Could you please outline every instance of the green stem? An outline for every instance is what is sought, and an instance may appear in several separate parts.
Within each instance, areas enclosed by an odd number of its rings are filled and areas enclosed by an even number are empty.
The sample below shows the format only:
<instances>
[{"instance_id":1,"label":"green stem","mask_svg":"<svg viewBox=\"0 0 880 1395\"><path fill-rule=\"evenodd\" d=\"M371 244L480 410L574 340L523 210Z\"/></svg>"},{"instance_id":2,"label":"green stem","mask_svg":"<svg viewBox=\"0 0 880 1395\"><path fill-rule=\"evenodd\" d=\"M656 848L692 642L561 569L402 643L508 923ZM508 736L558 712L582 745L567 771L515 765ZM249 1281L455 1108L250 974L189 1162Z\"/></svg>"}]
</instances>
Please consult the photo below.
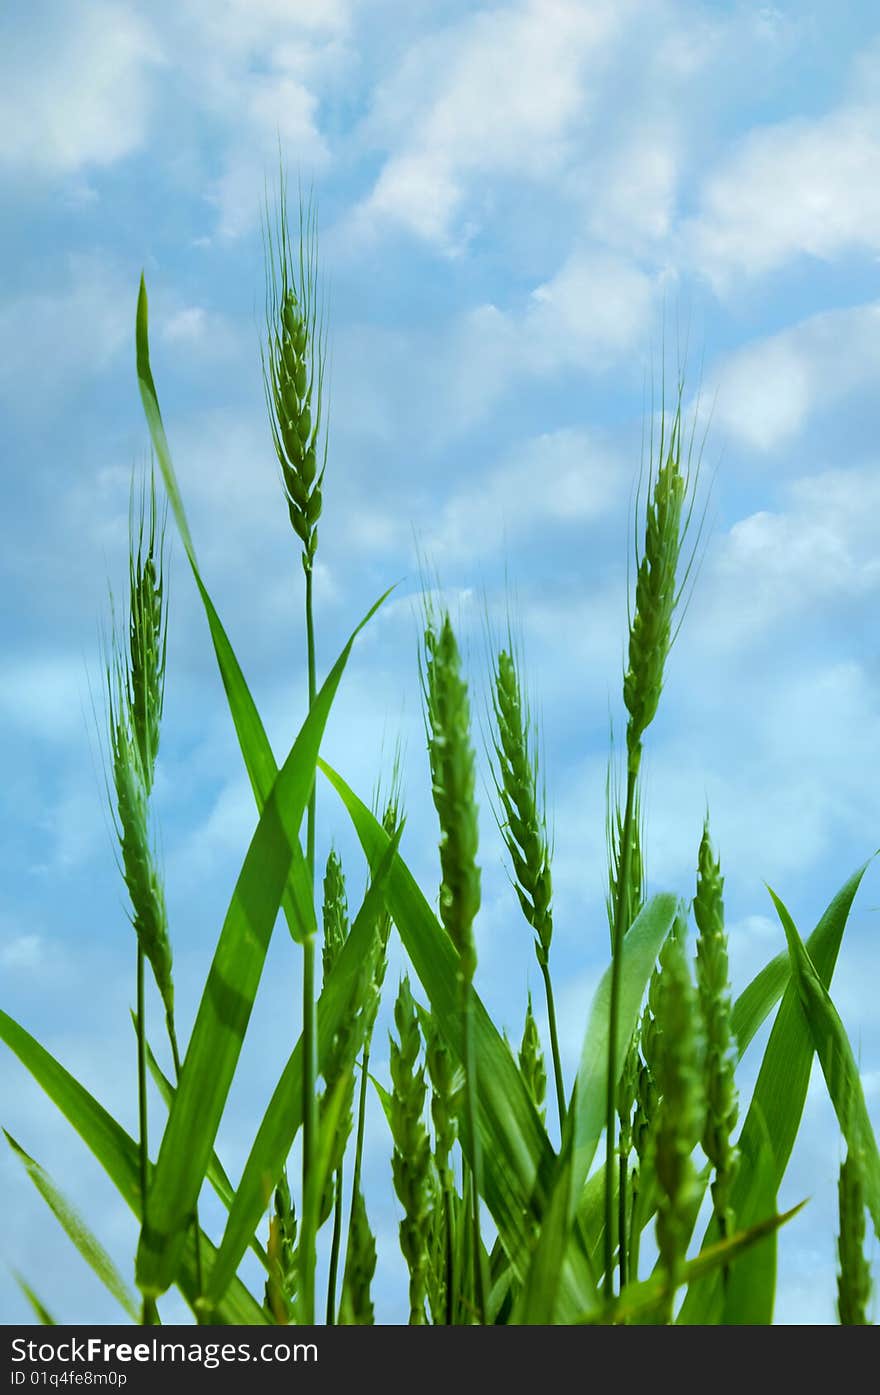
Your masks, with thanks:
<instances>
[{"instance_id":1,"label":"green stem","mask_svg":"<svg viewBox=\"0 0 880 1395\"><path fill-rule=\"evenodd\" d=\"M718 1223L719 1235L719 1240L722 1242L728 1238L728 1226L726 1213L723 1211L716 1210L716 1218ZM730 1270L730 1266L726 1264L722 1268L722 1285L725 1297L729 1288Z\"/></svg>"},{"instance_id":2,"label":"green stem","mask_svg":"<svg viewBox=\"0 0 880 1395\"><path fill-rule=\"evenodd\" d=\"M202 1298L204 1291L201 1236L198 1205L195 1206L193 1215L195 1254L196 1298L195 1305L198 1325L202 1324L208 1319L202 1304ZM176 1082L179 1088L182 1066L174 1018L169 1011L166 1015L166 1027L171 1049Z\"/></svg>"},{"instance_id":3,"label":"green stem","mask_svg":"<svg viewBox=\"0 0 880 1395\"><path fill-rule=\"evenodd\" d=\"M486 1299L487 1285L484 1267L480 1227L480 1195L482 1178L481 1149L477 1118L477 1067L473 1026L473 988L471 982L463 981L467 1116L472 1148L474 1291L477 1325L485 1325L487 1308Z\"/></svg>"},{"instance_id":4,"label":"green stem","mask_svg":"<svg viewBox=\"0 0 880 1395\"><path fill-rule=\"evenodd\" d=\"M565 1114L565 1099L554 997L548 963L541 958L540 965L544 981L548 1015L552 1057L560 1128L560 1132L564 1126Z\"/></svg>"},{"instance_id":5,"label":"green stem","mask_svg":"<svg viewBox=\"0 0 880 1395\"><path fill-rule=\"evenodd\" d=\"M340 1164L335 1181L335 1196L334 1219L328 1281L326 1320L328 1326L335 1325L335 1305L343 1214L343 1168Z\"/></svg>"},{"instance_id":6,"label":"green stem","mask_svg":"<svg viewBox=\"0 0 880 1395\"><path fill-rule=\"evenodd\" d=\"M638 1283L641 1231L641 1212L639 1182L639 1174L636 1170L633 1182L632 1191L630 1225L629 1274L632 1282Z\"/></svg>"},{"instance_id":7,"label":"green stem","mask_svg":"<svg viewBox=\"0 0 880 1395\"><path fill-rule=\"evenodd\" d=\"M305 572L307 651L308 669L308 690L309 712L314 704L316 696L316 667L313 610L313 572L310 564ZM316 786L313 781L308 807L307 820L307 862L314 884L315 854Z\"/></svg>"},{"instance_id":8,"label":"green stem","mask_svg":"<svg viewBox=\"0 0 880 1395\"><path fill-rule=\"evenodd\" d=\"M355 1152L349 1215L349 1230L347 1246L347 1253L352 1249L351 1229L355 1212L355 1201L361 1187L362 1163L364 1146L366 1105L370 1052L370 1043L367 1039L363 1050L359 1091Z\"/></svg>"},{"instance_id":9,"label":"green stem","mask_svg":"<svg viewBox=\"0 0 880 1395\"><path fill-rule=\"evenodd\" d=\"M315 935L308 935L303 942L303 1061L304 1073L303 1116L302 1221L300 1237L300 1294L303 1325L313 1325L315 1320L315 1277L316 1255L315 1219L316 1208L312 1195L315 1173L314 1163L317 1137L316 1079L317 1067L317 1043L314 987L315 971Z\"/></svg>"},{"instance_id":10,"label":"green stem","mask_svg":"<svg viewBox=\"0 0 880 1395\"><path fill-rule=\"evenodd\" d=\"M619 1157L618 1182L618 1252L620 1293L627 1284L627 1207L628 1183L628 1158L621 1153Z\"/></svg>"},{"instance_id":11,"label":"green stem","mask_svg":"<svg viewBox=\"0 0 880 1395\"><path fill-rule=\"evenodd\" d=\"M145 1017L145 954L138 943L136 988L137 1000L137 1047L138 1081L139 1149L139 1173L142 1223L146 1223L146 1212L148 1188L148 1119L147 1096L147 1051ZM142 1310L142 1325L156 1325L158 1318L155 1301L144 1294Z\"/></svg>"},{"instance_id":12,"label":"green stem","mask_svg":"<svg viewBox=\"0 0 880 1395\"><path fill-rule=\"evenodd\" d=\"M454 1325L457 1303L455 1288L454 1239L453 1232L453 1197L451 1171L448 1163L444 1171L443 1184L445 1244L445 1266L446 1296L445 1315L446 1325Z\"/></svg>"},{"instance_id":13,"label":"green stem","mask_svg":"<svg viewBox=\"0 0 880 1395\"><path fill-rule=\"evenodd\" d=\"M300 1291L303 1323L313 1325L315 1318L315 1280L316 1248L314 1228L316 1207L311 1203L317 1141L317 1113L316 1090L317 1068L317 1029L315 1005L315 936L309 934L303 942L303 1083L302 1224L300 1242ZM311 564L305 567L305 598L308 670L309 711L314 704L316 693L316 673L313 610L313 574ZM307 812L307 863L313 892L315 864L315 786L313 781Z\"/></svg>"},{"instance_id":14,"label":"green stem","mask_svg":"<svg viewBox=\"0 0 880 1395\"><path fill-rule=\"evenodd\" d=\"M617 1036L620 1002L623 942L627 927L626 923L631 859L632 825L634 814L638 759L631 757L628 771L626 804L621 834L621 856L618 880L612 948L612 961L607 1058L606 1103L606 1140L604 1210L605 1229L604 1244L604 1298L610 1301L614 1295L614 1177L616 1106L618 1067Z\"/></svg>"},{"instance_id":15,"label":"green stem","mask_svg":"<svg viewBox=\"0 0 880 1395\"><path fill-rule=\"evenodd\" d=\"M461 1205L459 1213L459 1235L458 1239L459 1273L457 1313L456 1325L472 1325L475 1307L474 1298L474 1275L473 1268L474 1250L471 1234L473 1223L472 1190L472 1171L467 1156L462 1152L462 1176Z\"/></svg>"}]
</instances>

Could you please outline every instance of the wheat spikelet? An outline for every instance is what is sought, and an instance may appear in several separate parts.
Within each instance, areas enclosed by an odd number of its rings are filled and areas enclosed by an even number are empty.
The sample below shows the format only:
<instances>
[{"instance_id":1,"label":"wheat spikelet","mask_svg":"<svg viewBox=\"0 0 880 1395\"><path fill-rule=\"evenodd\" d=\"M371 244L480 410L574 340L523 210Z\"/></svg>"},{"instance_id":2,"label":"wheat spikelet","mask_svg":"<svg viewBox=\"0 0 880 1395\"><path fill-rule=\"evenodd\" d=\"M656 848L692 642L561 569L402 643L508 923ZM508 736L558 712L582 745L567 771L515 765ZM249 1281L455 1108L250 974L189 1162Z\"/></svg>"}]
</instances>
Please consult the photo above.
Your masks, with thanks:
<instances>
[{"instance_id":1,"label":"wheat spikelet","mask_svg":"<svg viewBox=\"0 0 880 1395\"><path fill-rule=\"evenodd\" d=\"M841 1165L838 1184L839 1220L838 1255L839 1261L837 1309L841 1325L870 1325L869 1309L872 1288L871 1271L865 1255L866 1226L865 1221L865 1192L861 1161L859 1155L848 1150L846 1159Z\"/></svg>"},{"instance_id":2,"label":"wheat spikelet","mask_svg":"<svg viewBox=\"0 0 880 1395\"><path fill-rule=\"evenodd\" d=\"M327 860L323 884L323 906L322 910L323 926L322 967L325 986L344 946L349 930L348 911L345 882L341 861L335 850L331 849Z\"/></svg>"},{"instance_id":3,"label":"wheat spikelet","mask_svg":"<svg viewBox=\"0 0 880 1395\"><path fill-rule=\"evenodd\" d=\"M430 1140L424 1123L426 1085L423 1067L417 1066L421 1045L418 1018L407 979L401 981L394 1011L397 1040L390 1038L390 1066L392 1083L391 1126L394 1143L392 1171L395 1190L405 1213L399 1227L400 1245L409 1270L410 1324L422 1325L425 1321L425 1305L430 1259L432 1200Z\"/></svg>"},{"instance_id":4,"label":"wheat spikelet","mask_svg":"<svg viewBox=\"0 0 880 1395\"><path fill-rule=\"evenodd\" d=\"M277 1324L288 1324L296 1294L297 1264L296 1242L297 1234L296 1216L285 1167L274 1194L273 1214L270 1218L269 1238L267 1248L269 1267L265 1290L265 1307Z\"/></svg>"},{"instance_id":5,"label":"wheat spikelet","mask_svg":"<svg viewBox=\"0 0 880 1395\"><path fill-rule=\"evenodd\" d=\"M657 466L649 485L643 547L636 557L635 603L630 617L628 659L623 686L623 698L628 715L627 734L628 770L638 773L644 734L656 714L663 685L665 664L674 639L673 619L693 562L693 552L680 581L679 566L693 511L692 479L689 468L693 439L683 460L682 421L682 385L667 433L666 411L662 411Z\"/></svg>"},{"instance_id":6,"label":"wheat spikelet","mask_svg":"<svg viewBox=\"0 0 880 1395\"><path fill-rule=\"evenodd\" d=\"M659 1256L668 1276L667 1316L671 1316L672 1304L689 1238L688 1210L695 1184L695 1171L691 1153L701 1134L704 1107L701 1046L698 1022L698 1005L684 950L684 925L679 925L677 932L669 935L661 951L655 1010L657 1033L654 1049L653 1069L659 1096L651 1152L659 1193L656 1228Z\"/></svg>"},{"instance_id":7,"label":"wheat spikelet","mask_svg":"<svg viewBox=\"0 0 880 1395\"><path fill-rule=\"evenodd\" d=\"M302 563L307 574L312 570L318 539L318 523L322 509L322 489L326 460L326 434L322 430L324 360L326 350L324 326L318 303L317 246L315 215L311 205L300 202L299 248L295 252L289 227L285 178L282 171L274 230L267 212L265 223L266 301L267 343L262 355L265 389L272 433L292 526L302 546Z\"/></svg>"},{"instance_id":8,"label":"wheat spikelet","mask_svg":"<svg viewBox=\"0 0 880 1395\"><path fill-rule=\"evenodd\" d=\"M375 1238L370 1227L363 1194L358 1190L353 1198L339 1319L342 1325L374 1325L374 1311L371 1294L371 1287L376 1268L377 1256Z\"/></svg>"},{"instance_id":9,"label":"wheat spikelet","mask_svg":"<svg viewBox=\"0 0 880 1395\"><path fill-rule=\"evenodd\" d=\"M533 1013L531 993L529 992L523 1034L518 1057L519 1066L528 1091L543 1123L545 1117L545 1104L547 1084L547 1075L536 1022Z\"/></svg>"},{"instance_id":10,"label":"wheat spikelet","mask_svg":"<svg viewBox=\"0 0 880 1395\"><path fill-rule=\"evenodd\" d=\"M113 815L121 856L121 868L129 896L132 922L139 946L152 968L171 1029L174 1000L172 959L163 886L150 833L149 798L153 783L163 702L167 624L164 576L164 527L157 515L154 480L151 475L149 512L141 494L139 519L136 523L134 491L129 519L129 600L125 642L117 632L111 639L105 666L106 698L110 779L113 789Z\"/></svg>"},{"instance_id":11,"label":"wheat spikelet","mask_svg":"<svg viewBox=\"0 0 880 1395\"><path fill-rule=\"evenodd\" d=\"M713 855L707 817L699 849L697 885L693 908L698 930L696 972L705 1039L706 1116L702 1139L703 1150L714 1168L712 1192L722 1236L733 1232L733 1218L729 1210L729 1196L736 1168L736 1155L732 1140L738 1114L734 1046L730 1023L731 1006L726 932L724 926L723 881L719 862Z\"/></svg>"},{"instance_id":12,"label":"wheat spikelet","mask_svg":"<svg viewBox=\"0 0 880 1395\"><path fill-rule=\"evenodd\" d=\"M552 937L552 887L549 841L539 783L538 764L531 719L524 698L518 666L511 652L501 649L494 664L492 702L496 734L493 740L497 771L493 772L499 805L499 823L515 873L514 885L524 916L535 932L537 957L542 966L547 964Z\"/></svg>"},{"instance_id":13,"label":"wheat spikelet","mask_svg":"<svg viewBox=\"0 0 880 1395\"><path fill-rule=\"evenodd\" d=\"M165 601L165 580L164 520L158 517L154 474L151 470L148 511L143 496L140 500L137 525L134 518L134 490L130 507L129 532L132 544L129 551L128 700L131 728L140 763L141 776L147 796L151 792L159 743L159 731L164 702L165 667L167 646L167 607Z\"/></svg>"},{"instance_id":14,"label":"wheat spikelet","mask_svg":"<svg viewBox=\"0 0 880 1395\"><path fill-rule=\"evenodd\" d=\"M477 865L478 821L475 793L475 761L470 732L470 714L467 686L461 675L461 660L450 617L445 613L438 627L429 621L424 632L425 658L424 682L433 798L440 825L441 886L439 907L441 919L459 955L459 973L466 984L471 983L476 967L476 949L472 924L480 905L480 872Z\"/></svg>"}]
</instances>

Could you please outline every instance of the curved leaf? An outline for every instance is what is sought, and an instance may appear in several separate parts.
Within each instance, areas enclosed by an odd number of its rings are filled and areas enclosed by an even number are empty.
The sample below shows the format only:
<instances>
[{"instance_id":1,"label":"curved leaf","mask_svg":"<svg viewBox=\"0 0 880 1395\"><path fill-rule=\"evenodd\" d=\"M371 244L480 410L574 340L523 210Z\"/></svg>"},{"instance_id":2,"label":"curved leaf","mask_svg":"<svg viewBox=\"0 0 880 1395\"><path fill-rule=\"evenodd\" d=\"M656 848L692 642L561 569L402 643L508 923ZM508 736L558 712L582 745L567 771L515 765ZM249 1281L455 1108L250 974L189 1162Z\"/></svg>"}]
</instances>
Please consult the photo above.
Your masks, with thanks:
<instances>
[{"instance_id":1,"label":"curved leaf","mask_svg":"<svg viewBox=\"0 0 880 1395\"><path fill-rule=\"evenodd\" d=\"M858 1066L846 1031L832 1000L815 967L785 906L771 889L770 893L780 917L789 947L793 974L813 1043L822 1068L829 1094L849 1150L859 1156L865 1187L865 1201L877 1235L880 1239L880 1155L868 1112Z\"/></svg>"},{"instance_id":2,"label":"curved leaf","mask_svg":"<svg viewBox=\"0 0 880 1395\"><path fill-rule=\"evenodd\" d=\"M21 1146L4 1127L3 1133L11 1150L22 1164L34 1185L82 1257L123 1309L134 1322L141 1321L138 1300L125 1283L107 1252L76 1211L59 1190L49 1175Z\"/></svg>"},{"instance_id":3,"label":"curved leaf","mask_svg":"<svg viewBox=\"0 0 880 1395\"><path fill-rule=\"evenodd\" d=\"M138 1146L109 1113L46 1049L9 1015L0 1010L0 1040L5 1042L68 1121L98 1161L137 1218L141 1219ZM235 1278L214 1314L215 1321L230 1325L255 1325L269 1322L264 1311L240 1281ZM193 1311L199 1294L196 1275L195 1241L191 1229L176 1280L177 1284ZM216 1251L206 1235L201 1234L201 1254L204 1271L210 1276Z\"/></svg>"}]
</instances>

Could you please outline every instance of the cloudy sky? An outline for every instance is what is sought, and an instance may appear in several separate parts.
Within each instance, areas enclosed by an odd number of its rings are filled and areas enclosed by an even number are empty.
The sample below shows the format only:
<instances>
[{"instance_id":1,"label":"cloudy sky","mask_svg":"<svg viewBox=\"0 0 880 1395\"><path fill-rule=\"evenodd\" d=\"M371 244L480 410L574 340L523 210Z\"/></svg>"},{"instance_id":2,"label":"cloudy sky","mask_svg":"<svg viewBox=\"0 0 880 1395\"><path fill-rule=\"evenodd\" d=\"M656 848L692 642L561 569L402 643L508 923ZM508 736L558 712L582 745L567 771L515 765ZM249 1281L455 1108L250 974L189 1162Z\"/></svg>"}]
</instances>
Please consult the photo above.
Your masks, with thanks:
<instances>
[{"instance_id":1,"label":"cloudy sky","mask_svg":"<svg viewBox=\"0 0 880 1395\"><path fill-rule=\"evenodd\" d=\"M262 200L275 179L279 142L292 177L315 188L329 307L331 448L316 586L320 667L327 669L365 606L393 581L398 591L357 645L327 736L326 753L367 796L399 734L405 743L406 854L430 894L438 876L417 680L418 550L435 568L461 626L478 714L484 705L483 611L500 620L512 592L543 729L556 844L554 965L569 1078L605 954L603 793L610 718L619 726L631 499L652 392L682 364L710 491L702 566L645 759L650 886L689 893L706 802L724 865L733 972L738 986L785 944L764 885L771 883L806 934L844 878L880 844L877 377L880 370L880 33L870 0L711 3L707 0L322 0L31 1L0 13L0 407L5 530L2 550L0 982L3 1002L133 1130L135 1062L130 1025L134 955L108 827L92 695L109 587L124 577L129 479L149 450L134 377L134 311L141 268L149 283L154 374L202 566L280 756L304 716L302 573L281 496L261 392ZM193 585L175 545L166 716L157 799L183 1023L189 1021L255 817ZM780 1202L812 1200L780 1242L779 1321L833 1320L835 1181L842 1146L818 1076ZM61 1322L116 1315L11 1156L1 1156L0 1320L27 1316L7 1265L23 1271ZM57 1178L128 1274L136 1229L100 1169L9 1056L0 1075L1 1121ZM298 955L279 926L219 1147L236 1176L298 1026ZM484 908L479 925L480 991L512 1036L519 1036L525 988L540 986L483 789ZM870 1110L880 1114L878 874L870 871L855 906L834 995L860 1055ZM368 1131L368 1199L380 1241L377 1313L399 1320L403 1289L385 1126L376 1108ZM339 809L321 792L320 841L343 850L355 899L364 877ZM378 1074L388 1069L384 1024L376 1048Z\"/></svg>"}]
</instances>

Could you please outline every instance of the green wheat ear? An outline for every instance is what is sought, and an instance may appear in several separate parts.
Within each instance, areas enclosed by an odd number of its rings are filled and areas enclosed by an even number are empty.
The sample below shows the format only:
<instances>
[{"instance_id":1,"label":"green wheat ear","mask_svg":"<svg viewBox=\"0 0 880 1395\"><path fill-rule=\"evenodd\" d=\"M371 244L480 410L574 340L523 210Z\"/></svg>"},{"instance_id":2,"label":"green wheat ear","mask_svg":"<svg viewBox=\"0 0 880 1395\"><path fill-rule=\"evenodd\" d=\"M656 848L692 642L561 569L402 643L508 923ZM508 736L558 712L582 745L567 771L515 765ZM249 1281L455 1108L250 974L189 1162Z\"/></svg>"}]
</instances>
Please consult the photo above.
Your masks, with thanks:
<instances>
[{"instance_id":1,"label":"green wheat ear","mask_svg":"<svg viewBox=\"0 0 880 1395\"><path fill-rule=\"evenodd\" d=\"M120 851L121 868L129 897L132 923L140 948L150 964L170 1023L173 1019L174 995L171 951L163 886L150 828L149 799L153 783L163 705L167 624L166 613L164 522L157 514L154 479L151 475L148 510L141 494L138 521L133 493L130 513L129 586L129 612L125 625L125 641L117 632L112 636L105 664L106 705L110 775L114 820Z\"/></svg>"},{"instance_id":2,"label":"green wheat ear","mask_svg":"<svg viewBox=\"0 0 880 1395\"><path fill-rule=\"evenodd\" d=\"M546 814L546 792L540 776L536 725L531 715L512 635L508 624L508 648L500 649L493 661L491 713L495 729L492 740L493 776L497 803L496 818L512 864L514 887L524 916L535 935L534 948L545 986L553 1070L560 1129L565 1116L565 1095L549 959L553 931L551 853Z\"/></svg>"},{"instance_id":3,"label":"green wheat ear","mask_svg":"<svg viewBox=\"0 0 880 1395\"><path fill-rule=\"evenodd\" d=\"M349 1242L347 1251L339 1316L340 1323L344 1325L374 1325L374 1311L371 1294L371 1287L376 1268L377 1258L375 1238L370 1227L363 1195L359 1190L354 1193L350 1223Z\"/></svg>"},{"instance_id":4,"label":"green wheat ear","mask_svg":"<svg viewBox=\"0 0 880 1395\"><path fill-rule=\"evenodd\" d=\"M461 659L450 617L446 612L438 626L429 617L424 636L425 658L424 679L432 794L440 825L441 888L439 905L441 920L459 955L459 972L466 985L472 983L477 961L473 924L481 902L480 873L477 863L478 841L478 814L475 796L475 760L470 731L470 712L467 685L461 674Z\"/></svg>"},{"instance_id":5,"label":"green wheat ear","mask_svg":"<svg viewBox=\"0 0 880 1395\"><path fill-rule=\"evenodd\" d=\"M533 1012L531 992L529 992L523 1034L518 1057L520 1069L529 1094L543 1123L546 1114L545 1105L547 1086L547 1074L537 1026Z\"/></svg>"},{"instance_id":6,"label":"green wheat ear","mask_svg":"<svg viewBox=\"0 0 880 1395\"><path fill-rule=\"evenodd\" d=\"M265 1287L264 1306L277 1324L287 1324L295 1301L297 1281L297 1255L296 1251L297 1223L294 1205L290 1190L286 1166L274 1193L273 1213L270 1219L269 1237L267 1249L268 1265L268 1276Z\"/></svg>"},{"instance_id":7,"label":"green wheat ear","mask_svg":"<svg viewBox=\"0 0 880 1395\"><path fill-rule=\"evenodd\" d=\"M868 1312L871 1299L872 1283L870 1267L865 1255L866 1226L865 1221L866 1202L863 1166L860 1155L848 1150L847 1156L840 1169L838 1189L839 1209L839 1227L838 1250L839 1264L837 1305L839 1320L842 1325L872 1325Z\"/></svg>"},{"instance_id":8,"label":"green wheat ear","mask_svg":"<svg viewBox=\"0 0 880 1395\"><path fill-rule=\"evenodd\" d=\"M129 553L129 590L130 594L128 683L132 732L140 759L142 777L147 795L151 792L159 743L159 732L164 703L165 671L167 644L167 607L165 603L165 519L158 516L154 473L151 469L148 507L142 494L135 521L133 491L130 509L129 531L132 542Z\"/></svg>"},{"instance_id":9,"label":"green wheat ear","mask_svg":"<svg viewBox=\"0 0 880 1395\"><path fill-rule=\"evenodd\" d=\"M432 1184L430 1140L424 1122L426 1087L424 1067L417 1065L422 1045L417 1013L408 982L405 976L401 981L394 1011L397 1040L390 1038L390 1066L392 1085L390 1121L394 1145L392 1168L394 1187L405 1214L399 1228L400 1245L409 1270L410 1324L424 1325L431 1248Z\"/></svg>"},{"instance_id":10,"label":"green wheat ear","mask_svg":"<svg viewBox=\"0 0 880 1395\"><path fill-rule=\"evenodd\" d=\"M692 470L693 433L686 447L683 442L682 405L683 386L680 382L671 424L664 408L661 413L656 472L649 478L643 547L636 554L635 604L630 618L628 661L623 684L623 697L628 716L626 736L629 771L638 773L644 735L656 714L663 685L665 663L675 637L673 621L690 574L699 537L681 576L680 564L692 518L699 460Z\"/></svg>"},{"instance_id":11,"label":"green wheat ear","mask_svg":"<svg viewBox=\"0 0 880 1395\"><path fill-rule=\"evenodd\" d=\"M659 1098L652 1144L653 1163L659 1191L656 1231L660 1259L667 1276L666 1316L671 1319L672 1305L690 1235L690 1207L696 1183L692 1152L700 1137L704 1110L703 1069L697 998L690 976L684 945L686 926L680 919L662 947L654 1013L657 1030L653 1065Z\"/></svg>"},{"instance_id":12,"label":"green wheat ear","mask_svg":"<svg viewBox=\"0 0 880 1395\"><path fill-rule=\"evenodd\" d=\"M264 232L267 295L266 302L267 339L262 355L265 390L274 444L293 529L302 546L302 563L307 574L312 571L318 540L318 523L322 509L322 490L328 442L323 426L323 384L327 337L320 307L317 265L317 228L313 205L300 200L298 245L295 249L288 220L286 180L282 169L277 209L273 220L266 214Z\"/></svg>"},{"instance_id":13,"label":"green wheat ear","mask_svg":"<svg viewBox=\"0 0 880 1395\"><path fill-rule=\"evenodd\" d=\"M324 984L326 984L344 946L349 930L348 909L344 876L341 861L335 849L331 849L327 860L323 884L323 931L322 964Z\"/></svg>"},{"instance_id":14,"label":"green wheat ear","mask_svg":"<svg viewBox=\"0 0 880 1395\"><path fill-rule=\"evenodd\" d=\"M732 1138L738 1115L738 1102L735 1078L735 1052L730 1020L731 1008L727 942L724 921L723 886L719 860L714 857L707 815L699 850L697 885L693 908L698 930L696 966L697 983L705 1037L706 1116L702 1139L703 1150L714 1169L712 1192L722 1237L733 1232L734 1225L729 1206L730 1193L736 1170L736 1153Z\"/></svg>"},{"instance_id":15,"label":"green wheat ear","mask_svg":"<svg viewBox=\"0 0 880 1395\"><path fill-rule=\"evenodd\" d=\"M492 701L496 735L493 742L497 768L494 777L499 807L499 823L515 874L515 888L524 916L535 932L537 957L542 967L548 960L553 931L550 851L532 722L524 696L518 665L511 651L501 649L494 664Z\"/></svg>"}]
</instances>

